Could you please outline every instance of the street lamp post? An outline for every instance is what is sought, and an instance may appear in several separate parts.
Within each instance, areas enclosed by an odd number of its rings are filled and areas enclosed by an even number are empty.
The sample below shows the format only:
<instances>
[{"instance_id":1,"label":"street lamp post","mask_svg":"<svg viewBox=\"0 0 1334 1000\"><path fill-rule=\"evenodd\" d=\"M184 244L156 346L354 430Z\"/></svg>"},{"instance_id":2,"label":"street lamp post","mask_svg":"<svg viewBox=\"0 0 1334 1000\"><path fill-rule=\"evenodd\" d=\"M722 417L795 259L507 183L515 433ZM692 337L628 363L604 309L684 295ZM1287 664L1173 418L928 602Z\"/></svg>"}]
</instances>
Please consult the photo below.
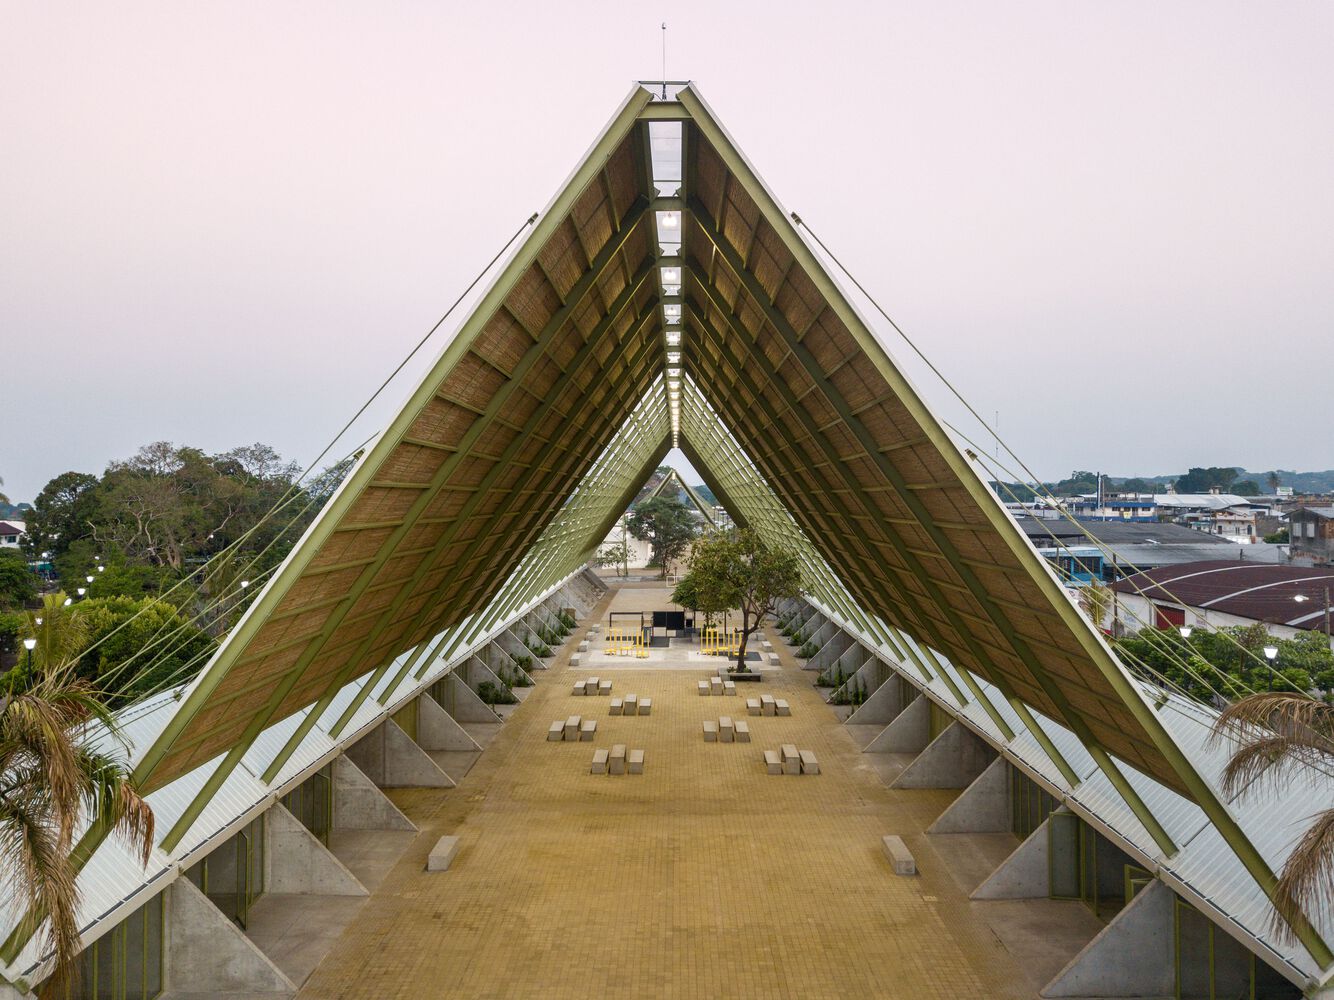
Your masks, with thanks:
<instances>
[{"instance_id":1,"label":"street lamp post","mask_svg":"<svg viewBox=\"0 0 1334 1000\"><path fill-rule=\"evenodd\" d=\"M1278 653L1278 648L1274 645L1267 645L1263 648L1263 652L1268 662L1269 676L1268 690L1273 691L1273 678L1276 671L1274 666Z\"/></svg>"},{"instance_id":2,"label":"street lamp post","mask_svg":"<svg viewBox=\"0 0 1334 1000\"><path fill-rule=\"evenodd\" d=\"M29 675L31 674L32 664L32 654L37 642L36 638L30 637L23 640L23 644L26 651L26 665Z\"/></svg>"}]
</instances>

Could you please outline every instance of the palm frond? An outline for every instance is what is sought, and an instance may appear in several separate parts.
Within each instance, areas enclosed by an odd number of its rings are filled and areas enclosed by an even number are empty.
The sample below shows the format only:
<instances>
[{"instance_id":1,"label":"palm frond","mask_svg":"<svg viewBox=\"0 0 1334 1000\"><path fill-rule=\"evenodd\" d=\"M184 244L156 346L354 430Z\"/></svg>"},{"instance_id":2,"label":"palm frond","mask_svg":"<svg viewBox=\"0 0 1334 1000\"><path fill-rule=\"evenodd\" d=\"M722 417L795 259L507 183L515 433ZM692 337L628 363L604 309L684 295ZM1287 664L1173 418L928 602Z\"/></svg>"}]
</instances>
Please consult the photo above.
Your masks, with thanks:
<instances>
[{"instance_id":1,"label":"palm frond","mask_svg":"<svg viewBox=\"0 0 1334 1000\"><path fill-rule=\"evenodd\" d=\"M1293 849L1275 886L1273 901L1276 914L1271 926L1278 936L1291 944L1297 939L1293 928L1308 920L1307 916L1321 901L1334 898L1334 809L1316 815L1314 823L1306 830Z\"/></svg>"},{"instance_id":2,"label":"palm frond","mask_svg":"<svg viewBox=\"0 0 1334 1000\"><path fill-rule=\"evenodd\" d=\"M1224 791L1233 794L1263 779L1278 780L1281 765L1292 762L1326 773L1334 766L1334 708L1308 696L1291 692L1262 692L1245 697L1228 705L1214 722L1211 741L1229 741L1236 747L1223 773Z\"/></svg>"}]
</instances>

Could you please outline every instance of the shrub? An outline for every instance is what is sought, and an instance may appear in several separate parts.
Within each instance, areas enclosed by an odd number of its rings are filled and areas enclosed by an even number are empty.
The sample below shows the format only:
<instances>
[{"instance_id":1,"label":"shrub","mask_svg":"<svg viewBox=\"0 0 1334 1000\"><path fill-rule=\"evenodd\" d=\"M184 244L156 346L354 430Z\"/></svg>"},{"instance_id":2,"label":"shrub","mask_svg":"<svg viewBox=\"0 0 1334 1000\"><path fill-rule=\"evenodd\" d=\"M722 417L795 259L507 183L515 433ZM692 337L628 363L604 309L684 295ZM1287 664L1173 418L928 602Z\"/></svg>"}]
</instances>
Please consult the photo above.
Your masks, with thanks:
<instances>
[{"instance_id":1,"label":"shrub","mask_svg":"<svg viewBox=\"0 0 1334 1000\"><path fill-rule=\"evenodd\" d=\"M530 670L532 666L532 657L528 655L521 655L513 658L515 663L525 671Z\"/></svg>"},{"instance_id":2,"label":"shrub","mask_svg":"<svg viewBox=\"0 0 1334 1000\"><path fill-rule=\"evenodd\" d=\"M507 704L515 704L518 700L510 690L502 685L498 687L490 681L483 681L478 688L478 694L482 701L488 705Z\"/></svg>"},{"instance_id":3,"label":"shrub","mask_svg":"<svg viewBox=\"0 0 1334 1000\"><path fill-rule=\"evenodd\" d=\"M817 647L812 643L805 643L799 648L797 655L803 659L808 659L816 655L818 651Z\"/></svg>"}]
</instances>

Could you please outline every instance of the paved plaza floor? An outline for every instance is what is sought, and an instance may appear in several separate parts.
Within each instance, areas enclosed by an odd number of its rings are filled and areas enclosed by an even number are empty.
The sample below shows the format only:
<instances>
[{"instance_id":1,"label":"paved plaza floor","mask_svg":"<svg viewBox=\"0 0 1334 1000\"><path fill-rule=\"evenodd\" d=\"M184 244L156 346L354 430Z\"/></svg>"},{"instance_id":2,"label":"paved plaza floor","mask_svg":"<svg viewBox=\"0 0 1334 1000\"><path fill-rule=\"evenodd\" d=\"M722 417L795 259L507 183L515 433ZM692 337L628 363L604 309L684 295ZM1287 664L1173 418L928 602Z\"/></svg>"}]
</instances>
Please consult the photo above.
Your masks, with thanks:
<instances>
[{"instance_id":1,"label":"paved plaza floor","mask_svg":"<svg viewBox=\"0 0 1334 1000\"><path fill-rule=\"evenodd\" d=\"M571 641L454 790L414 789L390 793L422 830L302 989L302 998L682 997L883 998L1033 997L1053 969L1034 968L995 932L934 844L922 832L957 792L890 790L776 635L781 670L766 673L762 690L791 702L791 718L750 718L751 744L704 743L700 723L724 715L745 717L744 696L699 697L695 683L709 671L679 669L688 651L672 649L665 662L598 664L592 672L615 683L613 694L651 696L651 716L609 717L608 698L572 698L571 684L591 669L568 666ZM817 753L823 773L811 776L768 776L760 752L785 742ZM615 743L646 750L643 775L591 775L593 750ZM667 608L667 589L642 586L613 589L595 614L605 627L607 610ZM880 851L885 833L900 833L919 856L920 877L894 877ZM598 719L596 742L547 742L548 725L573 713ZM444 833L461 837L461 852L448 873L425 873L426 854Z\"/></svg>"}]
</instances>

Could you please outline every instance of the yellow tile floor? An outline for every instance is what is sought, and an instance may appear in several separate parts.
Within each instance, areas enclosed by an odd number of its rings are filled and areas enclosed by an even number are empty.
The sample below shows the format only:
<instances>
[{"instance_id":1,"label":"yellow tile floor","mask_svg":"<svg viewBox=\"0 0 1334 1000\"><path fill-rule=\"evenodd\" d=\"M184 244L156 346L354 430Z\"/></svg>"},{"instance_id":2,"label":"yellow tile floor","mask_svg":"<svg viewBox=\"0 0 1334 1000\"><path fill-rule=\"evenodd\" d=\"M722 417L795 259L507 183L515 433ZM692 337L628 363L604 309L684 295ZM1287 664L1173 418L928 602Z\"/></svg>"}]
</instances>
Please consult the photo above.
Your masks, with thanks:
<instances>
[{"instance_id":1,"label":"yellow tile floor","mask_svg":"<svg viewBox=\"0 0 1334 1000\"><path fill-rule=\"evenodd\" d=\"M653 697L652 716L620 719L606 715L609 698L573 698L569 687L589 669L567 667L573 639L457 788L393 793L423 831L300 993L305 998L717 997L848 998L1032 997L1013 961L946 872L928 870L919 878L895 878L879 850L883 833L900 833L912 845L954 793L888 791L777 637L783 670L766 676L762 689L792 703L790 718L751 718L751 744L704 744L700 722L723 714L745 717L744 697L699 697L695 685L707 671L598 666L618 697L632 692ZM823 772L817 776L767 776L760 752L782 742L816 752ZM644 775L594 776L588 770L594 748L618 742L647 751ZM600 722L597 742L548 743L547 726L571 714L593 715ZM450 872L428 875L424 858L437 838L447 832L461 836L462 849ZM665 605L666 594L656 588L613 590L598 611Z\"/></svg>"}]
</instances>

